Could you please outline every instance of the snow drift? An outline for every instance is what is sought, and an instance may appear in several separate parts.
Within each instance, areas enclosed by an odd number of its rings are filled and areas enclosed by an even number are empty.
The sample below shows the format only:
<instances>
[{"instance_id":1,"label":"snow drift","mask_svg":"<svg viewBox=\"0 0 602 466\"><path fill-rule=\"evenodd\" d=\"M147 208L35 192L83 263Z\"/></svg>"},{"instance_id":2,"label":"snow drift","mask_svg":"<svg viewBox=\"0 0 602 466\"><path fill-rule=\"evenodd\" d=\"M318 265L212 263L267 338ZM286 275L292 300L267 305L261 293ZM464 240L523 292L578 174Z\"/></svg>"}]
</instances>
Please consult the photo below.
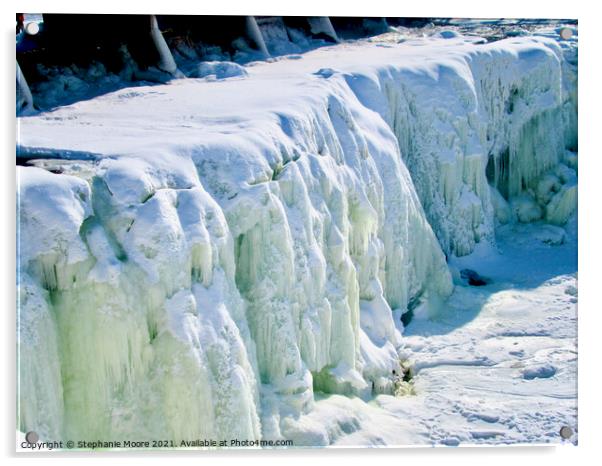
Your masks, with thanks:
<instances>
[{"instance_id":1,"label":"snow drift","mask_svg":"<svg viewBox=\"0 0 602 466\"><path fill-rule=\"evenodd\" d=\"M300 414L312 411L314 391L364 397L392 390L391 373L400 370L401 314L420 304L432 309L453 290L445 255L468 255L479 241L493 241L496 223L541 219L561 225L574 209L576 201L576 150L576 73L555 41L544 38L519 38L480 46L461 37L415 41L347 44L312 52L302 58L249 66L234 79L174 81L169 85L128 89L20 120L20 154L36 158L35 167L19 167L19 429L37 431L43 439L80 438L170 438L176 441L200 438L294 438L299 444L324 442L315 426L297 422Z\"/></svg>"}]
</instances>

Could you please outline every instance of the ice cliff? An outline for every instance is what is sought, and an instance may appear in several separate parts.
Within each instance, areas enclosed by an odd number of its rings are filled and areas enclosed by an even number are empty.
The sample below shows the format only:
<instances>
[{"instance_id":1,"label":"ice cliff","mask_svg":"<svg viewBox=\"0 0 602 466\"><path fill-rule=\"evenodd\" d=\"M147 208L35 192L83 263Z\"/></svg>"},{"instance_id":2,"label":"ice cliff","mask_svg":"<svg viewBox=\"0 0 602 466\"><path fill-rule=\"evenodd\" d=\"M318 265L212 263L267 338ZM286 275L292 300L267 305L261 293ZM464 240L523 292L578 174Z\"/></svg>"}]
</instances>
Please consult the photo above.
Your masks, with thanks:
<instances>
[{"instance_id":1,"label":"ice cliff","mask_svg":"<svg viewBox=\"0 0 602 466\"><path fill-rule=\"evenodd\" d=\"M288 59L246 67L248 75L226 79L182 79L167 85L127 89L19 120L19 153L36 159L35 166L18 167L19 428L36 431L45 439L102 439L293 438L318 444L324 441L317 428L298 422L299 415L311 411L315 391L364 397L391 390L391 372L400 368L401 313L422 303L434 313L453 289L445 256L469 254L480 240L493 242L496 223L540 220L561 225L575 209L576 193L576 68L554 39L528 37L483 44L457 37L450 39L423 39L400 44L390 41L343 44Z\"/></svg>"}]
</instances>

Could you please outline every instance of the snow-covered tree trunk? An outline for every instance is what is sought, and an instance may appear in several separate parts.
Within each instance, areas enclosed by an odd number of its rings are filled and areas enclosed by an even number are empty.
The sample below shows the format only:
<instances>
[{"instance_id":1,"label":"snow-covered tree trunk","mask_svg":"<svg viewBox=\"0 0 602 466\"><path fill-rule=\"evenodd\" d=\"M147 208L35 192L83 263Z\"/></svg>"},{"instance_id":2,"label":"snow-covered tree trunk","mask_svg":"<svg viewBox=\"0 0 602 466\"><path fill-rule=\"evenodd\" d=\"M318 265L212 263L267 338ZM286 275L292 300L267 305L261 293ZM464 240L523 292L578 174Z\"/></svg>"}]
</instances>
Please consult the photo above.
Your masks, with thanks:
<instances>
[{"instance_id":1,"label":"snow-covered tree trunk","mask_svg":"<svg viewBox=\"0 0 602 466\"><path fill-rule=\"evenodd\" d=\"M310 29L313 34L318 34L322 33L332 38L334 41L339 42L339 39L329 17L325 16L325 17L308 18Z\"/></svg>"},{"instance_id":2,"label":"snow-covered tree trunk","mask_svg":"<svg viewBox=\"0 0 602 466\"><path fill-rule=\"evenodd\" d=\"M24 103L23 106L20 110L33 110L33 97L31 93L30 89L17 61L16 66L16 82L22 99Z\"/></svg>"},{"instance_id":3,"label":"snow-covered tree trunk","mask_svg":"<svg viewBox=\"0 0 602 466\"><path fill-rule=\"evenodd\" d=\"M159 54L160 59L157 65L160 69L171 74L177 74L177 66L168 46L158 27L158 24L155 15L151 15L150 19L151 23L151 28L150 33L154 44Z\"/></svg>"},{"instance_id":4,"label":"snow-covered tree trunk","mask_svg":"<svg viewBox=\"0 0 602 466\"><path fill-rule=\"evenodd\" d=\"M267 57L270 55L261 32L257 23L254 16L246 16L246 31L249 38L254 41L258 49L263 55Z\"/></svg>"}]
</instances>

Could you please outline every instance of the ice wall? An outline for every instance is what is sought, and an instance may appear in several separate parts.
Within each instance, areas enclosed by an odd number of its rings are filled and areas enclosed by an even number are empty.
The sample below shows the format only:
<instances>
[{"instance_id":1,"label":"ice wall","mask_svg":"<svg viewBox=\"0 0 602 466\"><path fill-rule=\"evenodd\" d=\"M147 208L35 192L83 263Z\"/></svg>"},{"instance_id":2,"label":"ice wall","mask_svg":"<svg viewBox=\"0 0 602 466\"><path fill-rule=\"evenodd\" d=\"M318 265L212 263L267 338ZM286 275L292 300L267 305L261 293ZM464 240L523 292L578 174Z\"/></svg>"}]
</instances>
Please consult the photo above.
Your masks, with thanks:
<instances>
[{"instance_id":1,"label":"ice wall","mask_svg":"<svg viewBox=\"0 0 602 466\"><path fill-rule=\"evenodd\" d=\"M223 123L194 141L187 124L195 121L183 99L191 94L167 85L161 109L177 99L182 126L165 134L178 142L170 145L146 142L145 124L127 114L132 130L97 161L63 161L45 165L59 174L35 167L19 167L19 429L38 431L43 438L169 438L177 441L201 438L301 438L306 427L295 419L312 409L315 390L365 397L391 389L391 371L399 369L400 314L414 305L440 301L453 291L445 254L467 255L478 241L492 240L496 222L546 218L562 224L576 203L575 157L564 151L571 134L571 98L567 96L562 52L551 41L526 39L516 44L460 47L423 65L383 64L359 71L321 69L310 77L316 93L277 108L250 131L244 117ZM112 110L137 97L151 108L159 93L144 89L137 96L123 91L107 98ZM58 112L53 119L40 118L41 123L85 131L86 123ZM160 115L148 111L148 126L159 120L152 134L164 131ZM101 129L107 122L102 99L98 103ZM55 126L50 126L52 144L62 144Z\"/></svg>"},{"instance_id":2,"label":"ice wall","mask_svg":"<svg viewBox=\"0 0 602 466\"><path fill-rule=\"evenodd\" d=\"M48 422L46 436L76 435L109 438L130 433L150 439L162 432L175 439L230 437L257 438L260 434L258 417L263 414L263 436L280 437L280 417L311 410L314 389L369 397L374 380L384 384L393 369L398 369L400 336L391 308L406 309L410 299L449 295L452 285L443 254L423 212L394 137L383 120L375 119L345 86L335 89L323 107L307 115L281 115L273 128L278 132L237 147L223 140L189 149L185 155L156 153L150 161L131 157L104 160L83 178L81 164L66 163L59 175L37 168L20 168L21 292L35 295L36 308L23 299L21 306L43 315L44 325L22 321L24 338L34 331L49 349L46 353L51 389L43 390L55 412L65 412L65 420L52 422L31 408L41 387L30 380L35 369L23 373L22 429ZM24 364L34 364L28 351L22 353ZM26 348L37 347L30 338L20 343ZM248 182L241 182L247 173L260 174Z\"/></svg>"},{"instance_id":3,"label":"ice wall","mask_svg":"<svg viewBox=\"0 0 602 466\"><path fill-rule=\"evenodd\" d=\"M35 429L44 438L114 439L121 438L155 438L187 439L228 437L259 438L260 428L256 408L258 394L254 352L244 314L244 305L235 287L233 245L222 211L200 186L195 175L188 177L176 171L143 176L144 165L134 160L121 160L100 167L93 179L85 180L69 175L56 175L37 168L19 169L20 267L20 347L21 429ZM134 173L141 178L128 178Z\"/></svg>"},{"instance_id":4,"label":"ice wall","mask_svg":"<svg viewBox=\"0 0 602 466\"><path fill-rule=\"evenodd\" d=\"M368 76L353 74L346 79L364 105L375 110L390 124L398 139L402 156L410 172L428 219L446 253L461 256L470 253L478 241L493 239L494 213L490 185L508 201L526 198L542 212L530 221L544 217L554 223L565 223L567 216L560 221L545 215L546 204L535 195L542 178L557 169L558 164L565 162L565 149L576 150L577 130L575 47L566 48L564 55L556 41L539 39L514 40L514 47L508 47L509 40L491 44L485 50L477 48L459 53L451 48L446 58L419 67L397 68L393 66ZM576 202L569 202L571 211L575 210Z\"/></svg>"}]
</instances>

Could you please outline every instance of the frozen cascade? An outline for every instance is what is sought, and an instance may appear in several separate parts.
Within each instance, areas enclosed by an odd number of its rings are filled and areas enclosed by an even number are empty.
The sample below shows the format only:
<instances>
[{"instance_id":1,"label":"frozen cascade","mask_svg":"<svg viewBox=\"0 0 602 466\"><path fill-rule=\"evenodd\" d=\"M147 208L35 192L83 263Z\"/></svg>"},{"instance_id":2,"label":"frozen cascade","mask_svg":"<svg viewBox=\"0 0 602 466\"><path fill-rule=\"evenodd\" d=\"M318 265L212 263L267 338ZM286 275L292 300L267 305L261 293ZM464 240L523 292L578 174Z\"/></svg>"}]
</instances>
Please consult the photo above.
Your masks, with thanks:
<instances>
[{"instance_id":1,"label":"frozen cascade","mask_svg":"<svg viewBox=\"0 0 602 466\"><path fill-rule=\"evenodd\" d=\"M39 169L27 169L27 176L20 176L21 242L21 258L25 268L20 271L21 335L44 345L37 355L22 351L20 364L26 367L21 383L22 426L34 426L46 438L121 438L160 438L168 431L172 439L214 438L237 434L241 438L259 438L260 432L256 410L257 390L252 347L244 317L244 306L235 288L233 246L222 211L200 186L183 189L162 189L146 200L144 190L121 192L119 167L110 167L90 184L70 175L54 175ZM43 243L29 234L44 230L53 241ZM46 374L45 385L24 379L30 372L34 378ZM65 419L48 415L64 412ZM28 409L44 403L45 409ZM38 374L36 364L45 369Z\"/></svg>"},{"instance_id":2,"label":"frozen cascade","mask_svg":"<svg viewBox=\"0 0 602 466\"><path fill-rule=\"evenodd\" d=\"M108 151L97 161L60 161L60 175L35 167L18 168L19 190L20 430L36 430L44 438L170 438L175 440L203 438L289 438L320 443L329 439L296 420L312 409L314 390L367 398L375 391L390 391L390 371L398 369L402 324L395 319L413 303L436 303L453 291L445 254L467 255L478 241L492 240L496 221L508 221L527 204L514 201L526 195L555 224L566 220L576 201L575 161L571 151L571 98L565 95L562 53L552 40L521 39L514 44L458 47L421 66L382 65L351 72L322 69L314 76L316 94L269 113L260 130L245 131L242 119L200 139L189 139L190 131L174 145L151 144L123 138L132 147ZM68 107L57 112L58 120L24 119L22 147L45 147L28 137L43 133L25 125L66 125L60 113L75 111ZM184 82L169 87L171 101L191 95ZM125 90L95 100L122 104L133 96ZM542 133L559 124L558 140L543 140ZM487 175L490 158L495 163L490 188Z\"/></svg>"},{"instance_id":3,"label":"frozen cascade","mask_svg":"<svg viewBox=\"0 0 602 466\"><path fill-rule=\"evenodd\" d=\"M460 256L467 255L482 238L492 240L494 225L489 183L508 200L535 190L541 178L565 160L565 148L574 150L577 132L576 68L565 58L556 41L529 40L517 42L517 47L509 48L506 40L489 45L486 53L478 49L451 51L445 59L417 68L387 68L372 76L352 75L346 79L363 103L376 111L390 124L398 139L402 156L410 172L428 219L445 253ZM576 204L570 203L572 212Z\"/></svg>"}]
</instances>

